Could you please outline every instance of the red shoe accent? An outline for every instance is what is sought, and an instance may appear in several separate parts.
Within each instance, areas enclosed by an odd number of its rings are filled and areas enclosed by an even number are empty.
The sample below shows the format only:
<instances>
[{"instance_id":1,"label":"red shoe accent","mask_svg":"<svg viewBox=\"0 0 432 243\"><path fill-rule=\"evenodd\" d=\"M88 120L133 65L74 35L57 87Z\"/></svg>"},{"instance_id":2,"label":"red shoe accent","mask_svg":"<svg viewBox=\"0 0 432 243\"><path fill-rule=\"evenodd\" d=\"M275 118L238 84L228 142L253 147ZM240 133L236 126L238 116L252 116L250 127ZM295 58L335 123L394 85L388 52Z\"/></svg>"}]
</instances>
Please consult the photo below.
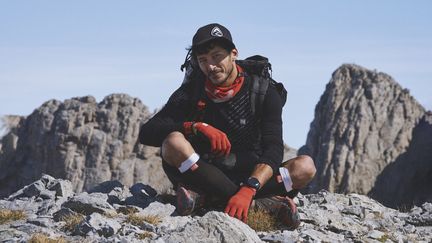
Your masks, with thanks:
<instances>
[{"instance_id":1,"label":"red shoe accent","mask_svg":"<svg viewBox=\"0 0 432 243\"><path fill-rule=\"evenodd\" d=\"M176 190L177 202L177 211L179 215L184 216L192 214L194 210L201 206L202 196L196 192L193 191L188 189L182 185L178 185L177 192Z\"/></svg>"}]
</instances>

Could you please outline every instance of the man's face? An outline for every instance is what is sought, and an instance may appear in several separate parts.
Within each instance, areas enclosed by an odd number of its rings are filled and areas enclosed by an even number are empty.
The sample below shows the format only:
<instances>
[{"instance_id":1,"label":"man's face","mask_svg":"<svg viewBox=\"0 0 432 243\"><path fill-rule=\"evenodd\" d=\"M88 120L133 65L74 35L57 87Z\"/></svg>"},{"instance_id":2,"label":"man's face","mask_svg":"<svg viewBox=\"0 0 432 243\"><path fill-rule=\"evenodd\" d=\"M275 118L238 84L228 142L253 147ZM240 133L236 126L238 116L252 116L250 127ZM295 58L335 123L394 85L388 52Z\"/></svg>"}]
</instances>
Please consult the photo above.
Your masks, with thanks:
<instances>
[{"instance_id":1,"label":"man's face","mask_svg":"<svg viewBox=\"0 0 432 243\"><path fill-rule=\"evenodd\" d=\"M222 86L229 85L230 81L233 81L237 72L234 72L235 66L235 60L237 56L237 51L238 50L234 49L230 52L218 46L213 47L208 53L197 55L197 58L199 66L202 71L214 85L218 86Z\"/></svg>"}]
</instances>

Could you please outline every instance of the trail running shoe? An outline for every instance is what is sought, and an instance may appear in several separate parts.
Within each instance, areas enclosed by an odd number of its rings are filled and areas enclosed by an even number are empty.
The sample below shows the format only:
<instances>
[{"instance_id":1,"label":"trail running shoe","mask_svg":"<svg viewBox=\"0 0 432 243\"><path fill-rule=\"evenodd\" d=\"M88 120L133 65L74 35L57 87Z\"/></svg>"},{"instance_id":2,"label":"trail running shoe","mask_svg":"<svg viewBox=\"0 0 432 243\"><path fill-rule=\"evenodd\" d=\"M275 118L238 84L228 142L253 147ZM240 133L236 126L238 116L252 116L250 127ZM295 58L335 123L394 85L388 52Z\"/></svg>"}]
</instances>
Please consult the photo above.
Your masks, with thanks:
<instances>
[{"instance_id":1,"label":"trail running shoe","mask_svg":"<svg viewBox=\"0 0 432 243\"><path fill-rule=\"evenodd\" d=\"M279 211L277 215L279 220L286 226L291 230L293 230L299 227L301 220L300 222L300 217L295 203L294 200L288 197L282 197L281 200L282 201L280 205Z\"/></svg>"},{"instance_id":2,"label":"trail running shoe","mask_svg":"<svg viewBox=\"0 0 432 243\"><path fill-rule=\"evenodd\" d=\"M202 206L203 197L198 193L186 188L182 185L178 185L176 193L177 201L177 210L178 214L182 216L191 215L197 208Z\"/></svg>"}]
</instances>

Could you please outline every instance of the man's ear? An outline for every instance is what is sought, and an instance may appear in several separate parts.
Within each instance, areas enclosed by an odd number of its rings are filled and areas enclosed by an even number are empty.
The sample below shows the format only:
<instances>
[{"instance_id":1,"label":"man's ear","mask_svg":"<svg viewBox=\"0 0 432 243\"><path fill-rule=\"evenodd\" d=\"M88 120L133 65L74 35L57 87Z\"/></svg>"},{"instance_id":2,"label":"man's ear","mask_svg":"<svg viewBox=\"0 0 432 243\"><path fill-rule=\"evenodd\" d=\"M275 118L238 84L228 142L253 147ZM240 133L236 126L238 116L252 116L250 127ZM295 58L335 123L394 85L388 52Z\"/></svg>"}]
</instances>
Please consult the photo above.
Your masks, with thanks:
<instances>
[{"instance_id":1,"label":"man's ear","mask_svg":"<svg viewBox=\"0 0 432 243\"><path fill-rule=\"evenodd\" d=\"M238 51L235 47L231 52L232 58L234 62L238 57Z\"/></svg>"}]
</instances>

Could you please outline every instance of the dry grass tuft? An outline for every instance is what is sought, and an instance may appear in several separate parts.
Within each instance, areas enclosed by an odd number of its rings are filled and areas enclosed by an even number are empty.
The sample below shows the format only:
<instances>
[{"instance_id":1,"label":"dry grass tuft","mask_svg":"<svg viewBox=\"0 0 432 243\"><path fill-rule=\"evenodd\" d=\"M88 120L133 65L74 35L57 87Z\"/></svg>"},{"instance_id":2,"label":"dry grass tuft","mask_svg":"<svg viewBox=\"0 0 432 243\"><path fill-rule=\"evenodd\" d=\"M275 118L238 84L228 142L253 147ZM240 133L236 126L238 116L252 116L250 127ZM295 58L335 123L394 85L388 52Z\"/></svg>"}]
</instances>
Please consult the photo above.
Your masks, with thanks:
<instances>
[{"instance_id":1,"label":"dry grass tuft","mask_svg":"<svg viewBox=\"0 0 432 243\"><path fill-rule=\"evenodd\" d=\"M253 209L249 211L247 224L253 229L256 231L272 231L277 230L278 222L275 216L272 215L268 212L260 209Z\"/></svg>"},{"instance_id":2,"label":"dry grass tuft","mask_svg":"<svg viewBox=\"0 0 432 243\"><path fill-rule=\"evenodd\" d=\"M136 238L140 239L138 240L143 240L148 238L152 238L153 236L154 235L150 232L146 231L142 233L136 235Z\"/></svg>"},{"instance_id":3,"label":"dry grass tuft","mask_svg":"<svg viewBox=\"0 0 432 243\"><path fill-rule=\"evenodd\" d=\"M157 215L145 215L145 216L134 213L127 216L126 222L137 226L141 225L145 222L149 223L153 225L156 225L161 222L161 217Z\"/></svg>"},{"instance_id":4,"label":"dry grass tuft","mask_svg":"<svg viewBox=\"0 0 432 243\"><path fill-rule=\"evenodd\" d=\"M3 224L4 224L10 221L14 221L24 219L27 217L24 211L20 210L14 210L4 209L0 209L0 225Z\"/></svg>"},{"instance_id":5,"label":"dry grass tuft","mask_svg":"<svg viewBox=\"0 0 432 243\"><path fill-rule=\"evenodd\" d=\"M74 215L70 215L63 218L62 219L65 223L65 225L61 228L64 230L71 232L74 230L77 225L81 223L84 219L84 215L80 214L76 214Z\"/></svg>"},{"instance_id":6,"label":"dry grass tuft","mask_svg":"<svg viewBox=\"0 0 432 243\"><path fill-rule=\"evenodd\" d=\"M129 215L131 214L138 213L139 211L138 209L134 207L126 206L127 207L122 207L117 210L119 214L120 213L121 213L125 215Z\"/></svg>"},{"instance_id":7,"label":"dry grass tuft","mask_svg":"<svg viewBox=\"0 0 432 243\"><path fill-rule=\"evenodd\" d=\"M114 218L118 216L118 213L114 211L109 211L111 212L105 212L103 215L108 218Z\"/></svg>"},{"instance_id":8,"label":"dry grass tuft","mask_svg":"<svg viewBox=\"0 0 432 243\"><path fill-rule=\"evenodd\" d=\"M385 242L390 239L389 235L385 234L383 235L379 238L377 240L380 242Z\"/></svg>"},{"instance_id":9,"label":"dry grass tuft","mask_svg":"<svg viewBox=\"0 0 432 243\"><path fill-rule=\"evenodd\" d=\"M28 243L66 243L67 241L63 238L62 237L53 239L49 238L48 236L43 234L38 233L33 235L32 236L29 240Z\"/></svg>"}]
</instances>

